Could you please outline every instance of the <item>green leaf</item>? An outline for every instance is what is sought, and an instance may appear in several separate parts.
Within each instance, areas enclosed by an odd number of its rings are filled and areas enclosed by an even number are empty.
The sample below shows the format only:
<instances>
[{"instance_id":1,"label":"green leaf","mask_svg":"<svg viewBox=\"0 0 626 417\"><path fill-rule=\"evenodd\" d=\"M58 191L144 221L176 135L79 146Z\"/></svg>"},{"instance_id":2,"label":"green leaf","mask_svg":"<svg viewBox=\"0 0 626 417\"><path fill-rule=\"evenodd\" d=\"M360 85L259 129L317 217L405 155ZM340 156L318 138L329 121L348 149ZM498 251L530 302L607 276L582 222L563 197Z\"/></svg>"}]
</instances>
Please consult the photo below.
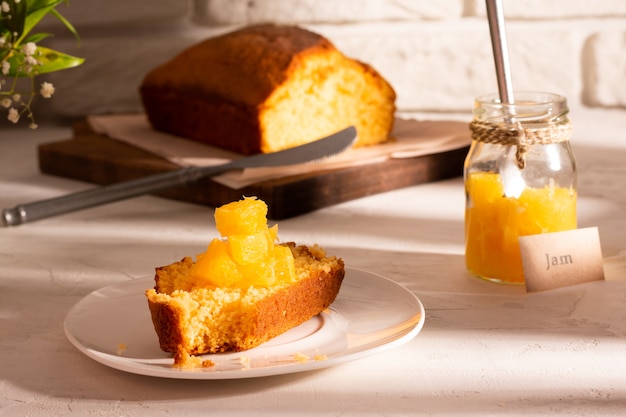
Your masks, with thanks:
<instances>
[{"instance_id":1,"label":"green leaf","mask_svg":"<svg viewBox=\"0 0 626 417\"><path fill-rule=\"evenodd\" d=\"M37 70L36 74L43 74L58 71L75 67L80 65L84 62L84 58L76 57L47 48L39 46L37 49L36 59L41 63L37 66ZM19 70L23 59L14 54L6 60L11 64L10 69L7 75L11 77L28 77L34 74L27 74Z\"/></svg>"},{"instance_id":2,"label":"green leaf","mask_svg":"<svg viewBox=\"0 0 626 417\"><path fill-rule=\"evenodd\" d=\"M42 64L38 69L39 74L54 72L79 66L84 62L84 58L81 58L73 56L40 46L37 50L42 53L42 56L37 56L37 58Z\"/></svg>"},{"instance_id":3,"label":"green leaf","mask_svg":"<svg viewBox=\"0 0 626 417\"><path fill-rule=\"evenodd\" d=\"M53 35L49 33L40 33L32 35L31 35L23 40L23 44L30 42L32 42L38 44L40 41Z\"/></svg>"},{"instance_id":4,"label":"green leaf","mask_svg":"<svg viewBox=\"0 0 626 417\"><path fill-rule=\"evenodd\" d=\"M73 34L78 41L80 41L80 37L79 37L78 33L72 24L55 9L53 9L51 13L59 20L63 23L68 30Z\"/></svg>"},{"instance_id":5,"label":"green leaf","mask_svg":"<svg viewBox=\"0 0 626 417\"><path fill-rule=\"evenodd\" d=\"M24 27L22 35L19 40L22 41L23 37L27 36L34 27L49 13L53 10L54 6L40 7L33 7L32 3L28 10L28 14L25 20ZM21 1L25 3L25 0Z\"/></svg>"},{"instance_id":6,"label":"green leaf","mask_svg":"<svg viewBox=\"0 0 626 417\"><path fill-rule=\"evenodd\" d=\"M46 15L51 14L61 21L72 34L79 40L78 34L74 27L55 9L60 3L66 2L66 0L32 0L28 2L23 0L19 3L28 3L27 16L26 15L23 31L20 40L21 41Z\"/></svg>"}]
</instances>

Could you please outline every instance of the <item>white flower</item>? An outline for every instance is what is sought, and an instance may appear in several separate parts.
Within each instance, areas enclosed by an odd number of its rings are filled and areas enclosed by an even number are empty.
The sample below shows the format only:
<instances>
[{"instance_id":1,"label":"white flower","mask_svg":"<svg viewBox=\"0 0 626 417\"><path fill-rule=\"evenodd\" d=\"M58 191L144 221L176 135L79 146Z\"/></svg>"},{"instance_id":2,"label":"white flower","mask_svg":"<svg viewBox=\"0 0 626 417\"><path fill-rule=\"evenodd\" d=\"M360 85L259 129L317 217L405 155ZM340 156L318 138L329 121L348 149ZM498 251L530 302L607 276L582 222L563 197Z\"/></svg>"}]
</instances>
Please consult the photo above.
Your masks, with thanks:
<instances>
[{"instance_id":1,"label":"white flower","mask_svg":"<svg viewBox=\"0 0 626 417\"><path fill-rule=\"evenodd\" d=\"M10 63L7 61L3 61L2 64L2 73L3 75L7 75L9 73L10 67Z\"/></svg>"},{"instance_id":2,"label":"white flower","mask_svg":"<svg viewBox=\"0 0 626 417\"><path fill-rule=\"evenodd\" d=\"M21 100L21 95L19 93L15 93L14 95L13 93L13 101L18 102Z\"/></svg>"},{"instance_id":3,"label":"white flower","mask_svg":"<svg viewBox=\"0 0 626 417\"><path fill-rule=\"evenodd\" d=\"M10 8L9 4L5 1L2 1L1 5L0 3L0 11L6 13L10 12Z\"/></svg>"},{"instance_id":4,"label":"white flower","mask_svg":"<svg viewBox=\"0 0 626 417\"><path fill-rule=\"evenodd\" d=\"M54 94L55 90L55 88L53 84L48 82L43 82L41 85L40 92L41 96L45 98L49 98Z\"/></svg>"},{"instance_id":5,"label":"white flower","mask_svg":"<svg viewBox=\"0 0 626 417\"><path fill-rule=\"evenodd\" d=\"M29 66L34 66L38 64L38 61L32 56L26 56L24 60L25 64Z\"/></svg>"},{"instance_id":6,"label":"white flower","mask_svg":"<svg viewBox=\"0 0 626 417\"><path fill-rule=\"evenodd\" d=\"M28 57L32 55L36 52L37 46L34 42L28 42L22 46L22 52Z\"/></svg>"},{"instance_id":7,"label":"white flower","mask_svg":"<svg viewBox=\"0 0 626 417\"><path fill-rule=\"evenodd\" d=\"M13 108L10 108L9 110L7 119L13 123L17 123L18 122L20 117L18 112L17 109Z\"/></svg>"},{"instance_id":8,"label":"white flower","mask_svg":"<svg viewBox=\"0 0 626 417\"><path fill-rule=\"evenodd\" d=\"M4 98L0 101L0 105L5 108L9 108L11 106L12 102L10 98Z\"/></svg>"}]
</instances>

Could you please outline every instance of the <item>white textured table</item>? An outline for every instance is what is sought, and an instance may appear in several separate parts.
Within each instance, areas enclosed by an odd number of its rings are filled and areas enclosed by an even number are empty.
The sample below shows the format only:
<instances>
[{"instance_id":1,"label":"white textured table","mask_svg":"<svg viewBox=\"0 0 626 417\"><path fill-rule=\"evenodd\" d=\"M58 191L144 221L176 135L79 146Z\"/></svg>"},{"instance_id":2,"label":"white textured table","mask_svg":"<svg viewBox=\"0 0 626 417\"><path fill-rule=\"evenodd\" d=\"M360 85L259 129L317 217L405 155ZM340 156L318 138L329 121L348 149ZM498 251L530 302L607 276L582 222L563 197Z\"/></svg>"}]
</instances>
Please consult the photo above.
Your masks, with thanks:
<instances>
[{"instance_id":1,"label":"white textured table","mask_svg":"<svg viewBox=\"0 0 626 417\"><path fill-rule=\"evenodd\" d=\"M215 233L211 209L147 196L11 228L0 228L0 416L104 415L108 416L235 415L299 416L514 415L615 416L626 414L626 138L626 112L572 113L575 129L573 145L579 162L579 225L599 227L607 280L528 295L522 288L486 283L465 273L463 255L463 186L460 178L373 196L280 222L281 239L320 244L345 259L347 265L379 273L403 284L418 295L426 309L425 327L415 339L396 349L322 371L245 380L191 381L145 377L113 370L82 355L63 334L63 319L70 308L85 295L103 286L150 275L154 267L203 250ZM35 144L68 137L70 128L42 128L37 131L0 129L0 207L7 207L90 187L82 183L39 174L37 167Z\"/></svg>"}]
</instances>

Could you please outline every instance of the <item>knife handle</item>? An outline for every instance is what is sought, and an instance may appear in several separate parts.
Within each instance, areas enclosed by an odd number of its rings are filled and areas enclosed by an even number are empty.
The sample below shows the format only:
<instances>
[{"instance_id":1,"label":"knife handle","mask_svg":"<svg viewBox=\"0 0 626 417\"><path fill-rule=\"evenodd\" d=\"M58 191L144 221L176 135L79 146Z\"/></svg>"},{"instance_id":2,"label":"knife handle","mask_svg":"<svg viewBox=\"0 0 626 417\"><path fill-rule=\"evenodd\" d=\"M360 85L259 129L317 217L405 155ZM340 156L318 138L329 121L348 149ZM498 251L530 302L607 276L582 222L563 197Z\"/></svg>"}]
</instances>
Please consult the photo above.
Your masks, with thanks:
<instances>
[{"instance_id":1,"label":"knife handle","mask_svg":"<svg viewBox=\"0 0 626 417\"><path fill-rule=\"evenodd\" d=\"M53 198L25 204L2 210L2 217L4 226L14 226L41 219L138 196L182 185L190 184L202 178L219 174L234 168L233 163L220 164L222 165L203 167L188 167L131 180L77 192Z\"/></svg>"}]
</instances>

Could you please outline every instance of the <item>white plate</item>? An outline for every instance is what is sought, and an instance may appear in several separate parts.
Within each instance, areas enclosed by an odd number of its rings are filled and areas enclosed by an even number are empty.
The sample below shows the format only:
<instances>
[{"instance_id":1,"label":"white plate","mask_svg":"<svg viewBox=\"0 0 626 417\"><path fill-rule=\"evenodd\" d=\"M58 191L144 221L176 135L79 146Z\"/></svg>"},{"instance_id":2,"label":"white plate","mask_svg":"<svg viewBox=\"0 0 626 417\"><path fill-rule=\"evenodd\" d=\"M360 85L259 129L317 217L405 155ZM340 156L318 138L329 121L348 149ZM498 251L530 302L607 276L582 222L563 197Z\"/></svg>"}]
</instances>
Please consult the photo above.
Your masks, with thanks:
<instances>
[{"instance_id":1,"label":"white plate","mask_svg":"<svg viewBox=\"0 0 626 417\"><path fill-rule=\"evenodd\" d=\"M158 340L152 324L144 290L153 287L153 278L137 279L106 287L87 295L70 310L64 322L65 334L74 346L90 358L110 367L135 374L182 379L236 379L293 373L328 367L386 350L407 342L416 336L424 325L425 313L422 303L415 295L400 285L384 277L348 267L339 295L329 309L299 326L253 349L243 352L202 355L216 363L214 367L183 370L173 367L173 359L171 355L160 350Z\"/></svg>"}]
</instances>

